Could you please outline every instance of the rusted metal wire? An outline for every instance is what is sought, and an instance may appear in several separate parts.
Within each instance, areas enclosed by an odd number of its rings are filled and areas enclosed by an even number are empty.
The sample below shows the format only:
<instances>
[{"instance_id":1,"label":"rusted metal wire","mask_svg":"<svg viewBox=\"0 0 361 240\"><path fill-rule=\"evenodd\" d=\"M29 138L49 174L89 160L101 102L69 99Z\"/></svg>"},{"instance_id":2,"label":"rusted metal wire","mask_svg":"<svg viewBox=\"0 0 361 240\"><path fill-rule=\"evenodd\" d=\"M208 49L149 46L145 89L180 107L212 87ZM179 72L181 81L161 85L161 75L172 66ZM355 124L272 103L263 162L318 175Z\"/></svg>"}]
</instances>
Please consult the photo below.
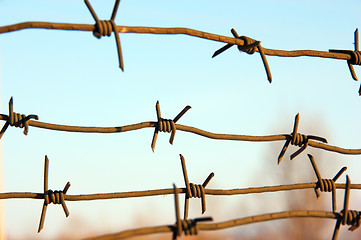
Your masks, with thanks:
<instances>
[{"instance_id":1,"label":"rusted metal wire","mask_svg":"<svg viewBox=\"0 0 361 240\"><path fill-rule=\"evenodd\" d=\"M9 125L12 126L21 128L25 128L24 129L23 133L26 135L28 134L28 129L29 123L27 122L31 119L35 119L37 120L39 119L37 115L29 115L27 116L23 114L15 113L13 111L13 97L11 97L9 101L9 114L7 117L6 123L5 123L0 132L0 139L1 139L7 129Z\"/></svg>"},{"instance_id":2,"label":"rusted metal wire","mask_svg":"<svg viewBox=\"0 0 361 240\"><path fill-rule=\"evenodd\" d=\"M196 185L189 183L188 176L185 164L184 158L181 154L180 156L183 174L185 182L185 188L167 189L162 189L139 191L96 194L71 195L67 194L70 185L69 181L62 191L53 191L48 188L48 176L49 160L47 156L45 156L44 172L44 193L18 192L0 193L0 199L24 198L37 199L44 199L44 201L38 231L39 233L44 225L45 216L48 204L61 204L67 218L69 215L69 211L64 201L81 201L98 200L124 198L142 197L174 194L175 190L178 196L179 193L184 193L185 195L184 220L186 221L188 217L188 199L192 197L201 197L202 201L202 214L206 211L205 199L205 195L231 195L250 194L272 192L306 189L315 189L320 188L320 182L308 183L303 183L286 185L270 186L236 189L205 189L205 188L215 174L211 173L201 186L195 187ZM334 189L343 189L347 188L354 189L361 189L361 184L338 184L334 183ZM339 177L342 173L338 173L334 179ZM333 198L333 208L335 205L335 198ZM189 221L185 224L189 224L193 221Z\"/></svg>"},{"instance_id":3,"label":"rusted metal wire","mask_svg":"<svg viewBox=\"0 0 361 240\"><path fill-rule=\"evenodd\" d=\"M242 218L223 222L203 224L197 222L204 221L209 221L213 218L206 218L190 220L180 220L178 197L178 192L175 185L173 185L173 192L175 196L176 218L176 225L168 225L135 229L112 234L103 235L94 237L86 238L86 240L97 240L120 239L136 236L153 234L157 233L172 232L175 240L183 231L187 235L194 235L201 231L219 230L254 223L280 219L304 217L321 218L336 219L336 226L333 234L332 239L336 240L340 225L343 224L351 225L352 226L348 229L352 231L359 227L360 223L360 212L352 210L348 210L348 203L350 188L350 181L347 175L344 208L340 213L323 211L306 210L302 211L287 211L260 215Z\"/></svg>"},{"instance_id":4,"label":"rusted metal wire","mask_svg":"<svg viewBox=\"0 0 361 240\"><path fill-rule=\"evenodd\" d=\"M27 115L25 123L29 126L51 130L71 132L94 133L118 133L142 129L151 127L155 128L151 146L154 152L154 149L158 131L171 131L170 143L172 144L176 130L193 133L205 137L213 139L222 140L245 141L259 142L274 141L278 141L287 140L278 158L278 164L281 161L290 143L302 147L297 151L291 155L291 159L297 156L309 146L343 154L350 154L354 155L361 154L361 149L348 149L330 145L328 144L326 139L321 137L310 135L304 135L297 132L299 118L299 114L296 115L293 132L289 134L269 135L263 136L239 135L235 134L221 134L205 131L194 127L177 124L176 123L191 107L187 106L172 120L165 119L161 118L158 101L156 105L158 119L157 123L152 121L122 126L112 127L95 127L73 126L54 124L31 120L30 118L38 119L36 115ZM9 123L10 115L0 114L0 119ZM7 127L6 122L0 134L0 138L4 133ZM9 101L12 102L12 97Z\"/></svg>"},{"instance_id":5,"label":"rusted metal wire","mask_svg":"<svg viewBox=\"0 0 361 240\"><path fill-rule=\"evenodd\" d=\"M117 30L116 32L117 27L114 20L115 20L116 14L119 6L120 0L116 0L113 10L112 15L110 20L99 20L96 14L88 0L84 0L84 1L95 21L95 29L93 30L93 34L96 38L100 39L103 36L110 36L113 31L115 33L114 34L116 42L118 54L119 67L120 67L123 72L124 70L124 66L121 48L121 45L119 37Z\"/></svg>"},{"instance_id":6,"label":"rusted metal wire","mask_svg":"<svg viewBox=\"0 0 361 240\"><path fill-rule=\"evenodd\" d=\"M351 227L347 230L353 231L357 229L360 225L361 218L360 220L361 212L359 211L353 210L349 210L348 207L349 203L350 191L351 181L347 174L346 179L346 184L344 200L344 205L343 210L339 213L337 217L337 221L335 227L332 238L332 240L336 240L338 235L339 229L341 224L344 225L348 225Z\"/></svg>"},{"instance_id":7,"label":"rusted metal wire","mask_svg":"<svg viewBox=\"0 0 361 240\"><path fill-rule=\"evenodd\" d=\"M257 49L260 54L266 71L267 77L269 82L272 83L272 77L268 63L264 52L262 46L261 48L260 42L248 37L244 36L239 36L237 32L232 27L231 32L235 38L244 40L244 44L243 46L239 45L237 46L238 50L242 52L246 52L248 54L253 54L257 51ZM213 54L212 58L213 58L223 52L229 48L233 46L233 44L228 44L223 47L219 49Z\"/></svg>"},{"instance_id":8,"label":"rusted metal wire","mask_svg":"<svg viewBox=\"0 0 361 240\"><path fill-rule=\"evenodd\" d=\"M278 158L278 164L280 163L290 143L294 145L301 147L294 153L290 156L291 160L297 156L304 151L307 147L310 139L316 140L324 143L328 143L326 139L321 137L310 135L304 135L297 132L298 128L299 120L299 114L297 114L295 118L294 126L293 128L293 132L290 134L291 138L287 139L284 145Z\"/></svg>"},{"instance_id":9,"label":"rusted metal wire","mask_svg":"<svg viewBox=\"0 0 361 240\"><path fill-rule=\"evenodd\" d=\"M62 191L53 191L50 189L48 189L48 178L49 160L47 156L45 156L44 175L44 192L43 196L44 202L41 215L38 229L38 233L42 230L44 223L48 204L52 203L55 204L61 204L64 211L66 217L70 216L69 215L69 212L67 206L66 206L64 197L70 186L70 182L67 182L67 183Z\"/></svg>"},{"instance_id":10,"label":"rusted metal wire","mask_svg":"<svg viewBox=\"0 0 361 240\"><path fill-rule=\"evenodd\" d=\"M326 192L324 191L331 192L332 192L332 211L335 212L336 210L336 189L335 182L347 169L347 167L343 167L334 177L333 179L322 179L316 164L312 155L308 154L308 156L310 160L318 181L316 184L315 191L316 197L318 198L321 196L319 191Z\"/></svg>"},{"instance_id":11,"label":"rusted metal wire","mask_svg":"<svg viewBox=\"0 0 361 240\"><path fill-rule=\"evenodd\" d=\"M197 184L189 183L189 181L184 157L180 154L181 163L186 189L185 199L184 214L184 219L185 221L188 217L189 198L201 198L202 214L206 211L205 189L205 188L213 177L214 177L214 173L213 172L209 174L209 175L203 183L204 184Z\"/></svg>"},{"instance_id":12,"label":"rusted metal wire","mask_svg":"<svg viewBox=\"0 0 361 240\"><path fill-rule=\"evenodd\" d=\"M120 41L118 33L136 33L159 34L183 34L204 39L227 43L227 45L216 51L213 56L213 58L233 45L237 45L239 50L252 54L256 51L260 53L267 75L268 81L272 83L272 76L265 55L285 57L293 57L306 56L347 60L348 65L352 76L357 81L357 77L353 69L352 65L361 65L361 54L358 48L358 38L355 31L355 51L347 50L329 50L329 52L312 50L294 50L292 51L269 49L261 47L260 42L245 36L239 37L238 33L233 28L231 31L234 37L235 38L228 37L187 28L170 28L148 27L126 26L117 26L114 21L120 0L116 0L111 18L110 20L99 20L95 12L88 1L89 0L84 0L95 21L95 25L83 24L51 23L53 22L24 22L0 27L0 33L6 33L20 30L33 28L44 29L73 30L82 31L92 31L95 37L99 38L102 36L110 36L112 31L114 33L117 45L119 64L120 68L124 71L124 66L121 49ZM361 87L359 92L361 95Z\"/></svg>"}]
</instances>

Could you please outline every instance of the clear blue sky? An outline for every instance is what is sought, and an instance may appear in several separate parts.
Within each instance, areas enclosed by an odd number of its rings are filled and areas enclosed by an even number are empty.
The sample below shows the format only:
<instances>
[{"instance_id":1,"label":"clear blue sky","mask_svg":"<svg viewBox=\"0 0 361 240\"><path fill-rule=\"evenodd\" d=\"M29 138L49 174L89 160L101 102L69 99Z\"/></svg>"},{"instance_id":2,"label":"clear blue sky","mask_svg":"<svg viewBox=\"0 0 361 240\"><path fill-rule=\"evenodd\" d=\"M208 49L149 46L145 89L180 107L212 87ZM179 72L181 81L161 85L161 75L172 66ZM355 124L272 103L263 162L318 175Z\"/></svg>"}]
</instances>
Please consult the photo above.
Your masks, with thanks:
<instances>
[{"instance_id":1,"label":"clear blue sky","mask_svg":"<svg viewBox=\"0 0 361 240\"><path fill-rule=\"evenodd\" d=\"M348 148L361 148L361 99L358 95L359 83L352 80L345 61L305 57L291 58L267 57L273 77L273 84L268 83L259 54L249 55L239 52L235 46L212 60L212 53L225 44L183 35L120 34L126 71L122 73L118 66L114 36L95 39L90 32L43 30L29 30L0 34L1 112L7 114L9 97L14 96L14 111L26 114L37 114L42 122L84 126L118 126L156 120L155 103L159 100L163 118L173 118L187 105L193 106L178 123L213 132L256 135L291 133L295 114L300 113L299 132L323 136L333 145ZM254 143L211 140L177 130L173 146L168 143L169 134L159 133L155 154L150 149L153 128L118 134L87 134L58 132L30 127L28 136L24 136L21 129L9 128L2 139L2 164L3 192L42 192L44 154L50 158L49 187L54 190L62 189L67 181L72 182L68 194L79 194L169 188L175 182L179 188L184 186L179 157L180 152L185 156L190 182L200 183L213 171L215 175L208 188L234 188L278 184L276 176L290 163L286 157L281 165L277 167L276 160L283 143ZM261 41L262 47L287 50L306 49L322 50L335 49L354 49L353 32L361 26L361 1L294 1L158 1L136 1L124 0L120 4L116 20L117 25L165 27L186 27L231 37L230 29L235 28L238 33ZM98 234L105 234L139 226L170 224L174 222L173 196L85 202L66 202L71 215L66 220L60 206L49 205L43 232L36 234L42 204L41 200L5 200L5 225L7 234L21 239L25 236L41 239L55 238L61 232L82 237L90 230ZM40 21L94 24L93 20L83 1L20 1L0 0L0 26L27 21ZM231 208L248 198L242 196L209 198L207 214L220 221L261 213L288 210L279 206L265 207L245 213ZM361 166L361 156L347 156L310 148L306 151L316 155L329 167L320 170L329 178L344 165L349 166L348 173L354 183L361 183L358 171ZM90 3L100 19L110 19L114 1L94 1ZM255 174L262 171L265 161L272 162L264 179L256 179ZM311 171L307 157L304 152L293 164L304 165ZM199 200L193 200L190 218L199 216ZM315 181L315 178L303 178L301 173L290 183ZM223 209L212 208L212 203L225 203ZM355 200L351 204L351 208L360 209ZM361 79L360 67L355 66L356 72ZM357 192L353 190L351 197L356 199ZM151 220L143 217L156 214Z\"/></svg>"}]
</instances>

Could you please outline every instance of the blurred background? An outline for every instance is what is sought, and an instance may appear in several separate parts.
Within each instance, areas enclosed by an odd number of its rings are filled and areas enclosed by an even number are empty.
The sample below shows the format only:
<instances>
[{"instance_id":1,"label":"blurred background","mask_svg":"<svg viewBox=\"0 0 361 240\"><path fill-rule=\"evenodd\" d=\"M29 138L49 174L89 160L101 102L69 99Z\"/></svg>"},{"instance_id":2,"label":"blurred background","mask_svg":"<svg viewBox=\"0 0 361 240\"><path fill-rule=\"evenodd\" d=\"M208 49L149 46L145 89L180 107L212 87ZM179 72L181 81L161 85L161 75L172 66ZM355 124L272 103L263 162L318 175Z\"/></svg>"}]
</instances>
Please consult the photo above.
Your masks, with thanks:
<instances>
[{"instance_id":1,"label":"blurred background","mask_svg":"<svg viewBox=\"0 0 361 240\"><path fill-rule=\"evenodd\" d=\"M299 132L325 137L331 145L347 148L361 148L361 99L358 95L359 83L352 80L346 61L308 57L286 58L267 56L274 81L269 85L259 53L248 55L233 47L215 58L211 58L213 52L226 44L182 35L120 34L125 68L125 72L119 70L114 36L95 39L91 32L29 29L0 35L1 114L8 114L8 100L14 96L14 111L23 114L37 114L42 122L69 125L106 127L133 124L145 121L156 121L155 103L159 99L162 117L172 119L187 105L193 106L177 123L213 132L252 135L284 134L292 131L295 114L300 113ZM207 187L211 189L229 189L317 181L306 153L314 155L323 178L332 178L342 166L347 166L352 183L360 183L361 155L343 155L309 147L291 162L288 156L298 148L290 147L281 164L277 166L277 158L284 142L243 142L214 140L178 130L173 145L168 144L169 134L160 132L154 154L150 146L154 129L150 128L123 133L109 134L68 133L30 127L28 136L23 135L22 129L9 128L1 140L0 192L43 192L44 155L50 157L49 188L61 191L68 180L71 184L68 194L88 194L171 188L174 182L179 188L184 186L179 154L185 157L190 182L201 184L211 171L216 174ZM308 49L328 51L328 49L354 49L354 30L361 27L360 1L282 1L204 1L123 0L120 4L116 20L118 26L184 27L232 37L230 30L234 28L238 33L261 41L262 47L287 50ZM52 204L48 208L44 228L38 235L37 230L43 201L32 199L10 199L1 201L1 240L38 239L77 239L142 227L173 224L175 220L173 195L143 198L66 202L71 215L66 219L61 206ZM204 216L212 216L215 222L280 211L313 209L331 211L331 193L323 193L317 201L313 189L284 192L231 196L206 196L207 210ZM247 225L215 232L203 232L193 239L331 239L336 220L306 219L288 219ZM0 0L0 26L27 21L39 21L95 24L83 1L58 0L50 1ZM114 1L90 0L99 19L110 19ZM201 217L200 199L191 199L189 218ZM361 210L360 195L358 190L351 190L350 209ZM338 239L360 239L361 231L350 232L343 226ZM169 233L133 239L169 239ZM338 190L338 212L342 209L344 190ZM355 66L356 74L361 77L361 67ZM338 182L345 182L345 173ZM185 198L182 194L180 206Z\"/></svg>"}]
</instances>

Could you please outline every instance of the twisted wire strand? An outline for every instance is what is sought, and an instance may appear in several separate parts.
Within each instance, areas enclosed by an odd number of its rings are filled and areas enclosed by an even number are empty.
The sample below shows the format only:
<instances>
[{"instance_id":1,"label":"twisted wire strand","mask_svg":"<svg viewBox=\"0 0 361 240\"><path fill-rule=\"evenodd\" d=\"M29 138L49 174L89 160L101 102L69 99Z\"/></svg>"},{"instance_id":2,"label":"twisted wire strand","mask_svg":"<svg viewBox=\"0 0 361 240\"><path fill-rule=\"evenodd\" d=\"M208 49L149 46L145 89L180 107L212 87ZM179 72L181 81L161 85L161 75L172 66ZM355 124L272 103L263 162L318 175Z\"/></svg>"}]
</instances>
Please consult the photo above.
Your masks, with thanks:
<instances>
[{"instance_id":1,"label":"twisted wire strand","mask_svg":"<svg viewBox=\"0 0 361 240\"><path fill-rule=\"evenodd\" d=\"M338 219L340 215L339 213L324 211L298 210L300 211L286 211L253 216L215 223L198 223L197 226L198 231L213 231L225 229L255 223L269 221L273 220L293 218L317 218L334 219ZM127 230L121 232L86 238L83 240L103 240L118 239L122 239L135 236L147 235L159 233L174 233L176 227L173 225L162 225L164 226L149 227Z\"/></svg>"},{"instance_id":2,"label":"twisted wire strand","mask_svg":"<svg viewBox=\"0 0 361 240\"><path fill-rule=\"evenodd\" d=\"M159 122L153 122L151 121L122 126L112 127L94 127L74 126L55 124L48 123L30 120L26 121L29 126L51 130L71 132L92 133L118 133L137 130L145 128L157 128ZM174 123L177 130L195 134L212 139L221 140L244 141L258 142L279 141L286 140L286 143L291 141L293 137L292 134L281 134L275 135L255 136L248 135L228 134L213 133L193 127ZM307 146L311 146L317 148L342 154L347 154L356 155L361 154L361 149L348 149L323 143L326 139L315 136L307 135L308 140L307 142ZM0 120L7 121L9 120L9 116L4 114L0 114ZM156 139L158 132L153 135L152 150L155 145ZM187 105L179 115L191 108L191 107ZM172 120L174 122L180 118L178 116ZM312 139L319 141L320 142L313 141ZM7 124L5 123L4 128Z\"/></svg>"},{"instance_id":3,"label":"twisted wire strand","mask_svg":"<svg viewBox=\"0 0 361 240\"><path fill-rule=\"evenodd\" d=\"M232 45L236 45L241 47L245 45L245 40L237 37L233 38L188 28L166 28L154 27L132 26L118 26L114 23L114 19L112 15L111 23L113 32L115 33L119 61L121 70L124 70L120 41L117 33L132 33L155 34L182 34L194 37L198 37L204 39L227 43ZM356 61L350 59L355 59L355 54L357 58L360 56L355 44L355 51L342 51L344 52L330 50L330 52L313 50L283 50L269 49L258 46L255 50L259 52L262 58L266 72L267 72L269 82L271 82L272 78L265 55L284 57L295 57L304 56L346 60L350 69L352 77L357 81L357 77L352 66L353 63L359 63L359 57ZM96 16L95 11L92 15L96 21L96 25L82 24L70 24L62 23L40 22L24 22L0 27L0 34L26 29L34 28L85 31L100 32L99 28L106 26L108 29L109 25L108 22L102 23L93 16ZM117 0L113 11L114 17L119 4L119 0ZM88 8L92 13L90 4L87 4ZM359 92L361 96L361 86ZM358 31L356 28L355 35ZM356 36L355 38L355 42L356 44Z\"/></svg>"},{"instance_id":4,"label":"twisted wire strand","mask_svg":"<svg viewBox=\"0 0 361 240\"><path fill-rule=\"evenodd\" d=\"M309 189L313 189L317 186L317 182L311 182L307 183L289 184L284 185L268 186L258 187L254 187L235 189L205 189L205 194L207 195L220 196L225 195L229 196L236 195L249 194L266 193L284 191L298 190ZM66 194L64 196L64 201L86 201L99 200L114 199L127 198L144 197L153 196L168 195L173 194L173 188L167 188L165 189L145 190L141 191L119 192L107 193L85 194L80 194L76 195ZM22 192L9 192L5 193L0 193L0 199L44 199L44 193ZM350 189L361 190L361 184L351 184ZM336 189L345 189L345 184L339 183L335 183ZM177 188L177 192L182 194L186 194L187 188Z\"/></svg>"}]
</instances>

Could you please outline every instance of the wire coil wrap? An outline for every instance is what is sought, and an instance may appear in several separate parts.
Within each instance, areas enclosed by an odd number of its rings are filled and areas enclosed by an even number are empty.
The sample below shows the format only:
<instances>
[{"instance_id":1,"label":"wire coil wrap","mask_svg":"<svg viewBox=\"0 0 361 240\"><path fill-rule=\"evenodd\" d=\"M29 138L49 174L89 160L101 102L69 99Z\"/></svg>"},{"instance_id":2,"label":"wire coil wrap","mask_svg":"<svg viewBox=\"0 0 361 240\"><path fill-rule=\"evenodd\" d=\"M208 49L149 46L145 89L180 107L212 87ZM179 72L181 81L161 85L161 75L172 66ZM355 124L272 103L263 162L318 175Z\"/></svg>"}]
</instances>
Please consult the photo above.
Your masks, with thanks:
<instances>
[{"instance_id":1,"label":"wire coil wrap","mask_svg":"<svg viewBox=\"0 0 361 240\"><path fill-rule=\"evenodd\" d=\"M259 42L253 39L246 36L241 36L238 38L244 40L244 46L240 46L240 45L237 46L239 50L247 53L248 54L254 54L256 52L257 48L258 46L259 48ZM250 47L250 45L254 44L254 43L258 42L255 46Z\"/></svg>"},{"instance_id":2,"label":"wire coil wrap","mask_svg":"<svg viewBox=\"0 0 361 240\"><path fill-rule=\"evenodd\" d=\"M111 34L114 30L114 21L110 20L100 20L95 23L95 28L93 32L93 34L96 38L100 38L103 36L111 36Z\"/></svg>"},{"instance_id":3,"label":"wire coil wrap","mask_svg":"<svg viewBox=\"0 0 361 240\"><path fill-rule=\"evenodd\" d=\"M59 190L53 191L50 189L48 191L44 193L44 196L45 204L51 204L49 203L58 204L64 204L64 195L65 195L63 191Z\"/></svg>"},{"instance_id":4,"label":"wire coil wrap","mask_svg":"<svg viewBox=\"0 0 361 240\"><path fill-rule=\"evenodd\" d=\"M156 127L158 127L158 131L163 132L167 132L169 133L173 131L175 134L176 128L176 126L173 120L169 119L166 119L160 118L158 122L157 121L158 126Z\"/></svg>"},{"instance_id":5,"label":"wire coil wrap","mask_svg":"<svg viewBox=\"0 0 361 240\"><path fill-rule=\"evenodd\" d=\"M361 65L361 51L350 51L349 53L351 57L350 61L349 59L348 61L350 64L355 65Z\"/></svg>"},{"instance_id":6,"label":"wire coil wrap","mask_svg":"<svg viewBox=\"0 0 361 240\"><path fill-rule=\"evenodd\" d=\"M30 115L26 116L25 114L14 113L13 108L13 97L11 97L8 104L9 108L9 114L7 119L6 122L2 128L0 132L0 140L7 129L8 127L9 126L23 128L24 128L23 134L27 135L29 126L28 120L33 119L37 120L39 119L37 115Z\"/></svg>"}]
</instances>

